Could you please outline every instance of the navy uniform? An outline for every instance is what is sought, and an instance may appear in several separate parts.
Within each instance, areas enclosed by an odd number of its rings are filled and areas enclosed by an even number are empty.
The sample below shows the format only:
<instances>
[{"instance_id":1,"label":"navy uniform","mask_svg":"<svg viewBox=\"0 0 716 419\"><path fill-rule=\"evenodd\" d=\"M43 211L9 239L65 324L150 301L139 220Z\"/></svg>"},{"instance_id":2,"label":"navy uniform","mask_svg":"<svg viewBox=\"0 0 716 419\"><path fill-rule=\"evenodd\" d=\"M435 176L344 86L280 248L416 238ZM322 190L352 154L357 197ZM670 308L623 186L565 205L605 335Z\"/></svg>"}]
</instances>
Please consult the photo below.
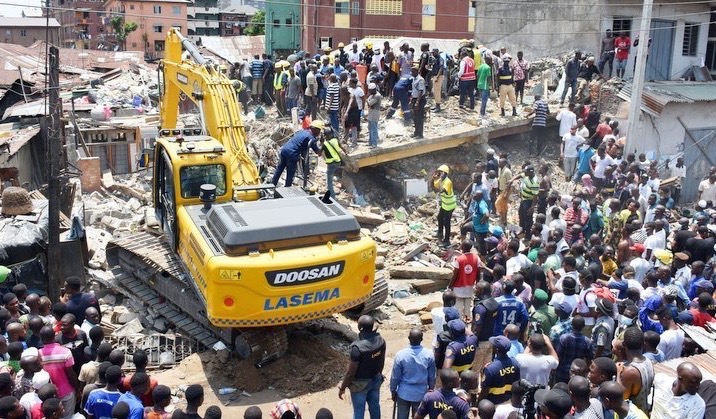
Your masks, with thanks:
<instances>
[{"instance_id":1,"label":"navy uniform","mask_svg":"<svg viewBox=\"0 0 716 419\"><path fill-rule=\"evenodd\" d=\"M439 390L427 392L420 403L416 416L423 418L427 416L431 419L435 419L445 410L453 410L456 414L458 419L467 419L470 408L468 402L456 395L452 389L441 388Z\"/></svg>"},{"instance_id":2,"label":"navy uniform","mask_svg":"<svg viewBox=\"0 0 716 419\"><path fill-rule=\"evenodd\" d=\"M448 327L454 339L447 345L445 353L445 361L450 360L451 368L455 370L459 373L470 368L475 357L477 346L477 336L474 335L466 336L465 331L465 323L461 320L453 320L448 323Z\"/></svg>"},{"instance_id":3,"label":"navy uniform","mask_svg":"<svg viewBox=\"0 0 716 419\"><path fill-rule=\"evenodd\" d=\"M512 383L520 379L520 368L513 360L506 355L509 350L511 345L510 339L502 335L491 337L490 341L495 348L495 357L493 361L485 367L482 373L483 380L481 386L482 395L490 401L497 405L508 402L511 398Z\"/></svg>"},{"instance_id":4,"label":"navy uniform","mask_svg":"<svg viewBox=\"0 0 716 419\"><path fill-rule=\"evenodd\" d=\"M477 337L478 345L473 363L475 367L475 371L481 371L484 366L492 360L492 348L489 339L493 334L498 305L494 298L490 297L479 301L476 299L473 309L472 315L473 321L473 332Z\"/></svg>"}]
</instances>

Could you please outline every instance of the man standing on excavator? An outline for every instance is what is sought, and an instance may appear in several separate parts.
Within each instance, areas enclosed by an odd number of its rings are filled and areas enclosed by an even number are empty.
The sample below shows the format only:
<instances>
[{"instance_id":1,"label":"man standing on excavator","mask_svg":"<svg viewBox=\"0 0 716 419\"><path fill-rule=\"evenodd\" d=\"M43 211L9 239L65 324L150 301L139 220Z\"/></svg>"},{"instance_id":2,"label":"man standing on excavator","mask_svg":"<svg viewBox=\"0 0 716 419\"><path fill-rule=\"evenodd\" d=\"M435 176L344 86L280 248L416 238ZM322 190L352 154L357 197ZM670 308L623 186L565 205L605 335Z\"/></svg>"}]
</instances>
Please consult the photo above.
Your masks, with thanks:
<instances>
[{"instance_id":1,"label":"man standing on excavator","mask_svg":"<svg viewBox=\"0 0 716 419\"><path fill-rule=\"evenodd\" d=\"M299 131L280 149L280 160L272 179L272 184L277 185L284 170L286 170L286 175L285 186L288 187L292 186L294 176L295 176L297 165L302 155L307 152L309 147L319 156L322 154L322 145L318 139L324 128L324 122L317 120L311 123L308 129Z\"/></svg>"}]
</instances>

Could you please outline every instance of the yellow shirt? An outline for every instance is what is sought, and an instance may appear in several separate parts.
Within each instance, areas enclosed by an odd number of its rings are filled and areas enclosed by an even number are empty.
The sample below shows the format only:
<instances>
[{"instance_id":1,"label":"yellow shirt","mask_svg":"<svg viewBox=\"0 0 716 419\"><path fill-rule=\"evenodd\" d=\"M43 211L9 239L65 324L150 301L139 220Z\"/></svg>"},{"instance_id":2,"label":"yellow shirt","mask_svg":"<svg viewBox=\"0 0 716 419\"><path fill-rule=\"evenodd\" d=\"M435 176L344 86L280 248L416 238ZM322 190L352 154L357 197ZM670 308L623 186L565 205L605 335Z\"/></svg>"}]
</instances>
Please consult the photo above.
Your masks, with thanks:
<instances>
[{"instance_id":1,"label":"yellow shirt","mask_svg":"<svg viewBox=\"0 0 716 419\"><path fill-rule=\"evenodd\" d=\"M609 276L610 276L616 271L618 267L616 263L613 259L607 259L603 257L601 258L600 259L602 264L603 270L603 274Z\"/></svg>"}]
</instances>

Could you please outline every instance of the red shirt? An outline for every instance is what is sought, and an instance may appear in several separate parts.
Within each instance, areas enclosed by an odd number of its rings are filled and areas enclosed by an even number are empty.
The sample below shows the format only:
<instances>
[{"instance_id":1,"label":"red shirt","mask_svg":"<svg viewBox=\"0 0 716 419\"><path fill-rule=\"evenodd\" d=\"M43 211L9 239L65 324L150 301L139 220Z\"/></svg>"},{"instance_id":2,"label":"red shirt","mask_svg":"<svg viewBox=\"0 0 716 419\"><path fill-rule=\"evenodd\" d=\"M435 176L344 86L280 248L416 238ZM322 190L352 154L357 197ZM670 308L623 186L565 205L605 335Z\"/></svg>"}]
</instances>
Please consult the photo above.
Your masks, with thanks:
<instances>
[{"instance_id":1,"label":"red shirt","mask_svg":"<svg viewBox=\"0 0 716 419\"><path fill-rule=\"evenodd\" d=\"M602 138L607 135L612 133L612 128L606 123L601 123L596 127L596 132L600 138Z\"/></svg>"},{"instance_id":2,"label":"red shirt","mask_svg":"<svg viewBox=\"0 0 716 419\"><path fill-rule=\"evenodd\" d=\"M615 56L617 60L627 60L629 52L629 48L631 45L631 41L629 37L620 37L615 38L614 44L616 49L616 54Z\"/></svg>"},{"instance_id":3,"label":"red shirt","mask_svg":"<svg viewBox=\"0 0 716 419\"><path fill-rule=\"evenodd\" d=\"M470 251L469 253L463 254L459 256L455 259L454 266L458 271L458 275L452 287L469 287L475 284L479 273L478 260L478 256Z\"/></svg>"},{"instance_id":4,"label":"red shirt","mask_svg":"<svg viewBox=\"0 0 716 419\"><path fill-rule=\"evenodd\" d=\"M689 311L693 317L693 325L696 326L703 327L706 323L716 321L711 315L706 312L701 312L697 309L690 309Z\"/></svg>"}]
</instances>

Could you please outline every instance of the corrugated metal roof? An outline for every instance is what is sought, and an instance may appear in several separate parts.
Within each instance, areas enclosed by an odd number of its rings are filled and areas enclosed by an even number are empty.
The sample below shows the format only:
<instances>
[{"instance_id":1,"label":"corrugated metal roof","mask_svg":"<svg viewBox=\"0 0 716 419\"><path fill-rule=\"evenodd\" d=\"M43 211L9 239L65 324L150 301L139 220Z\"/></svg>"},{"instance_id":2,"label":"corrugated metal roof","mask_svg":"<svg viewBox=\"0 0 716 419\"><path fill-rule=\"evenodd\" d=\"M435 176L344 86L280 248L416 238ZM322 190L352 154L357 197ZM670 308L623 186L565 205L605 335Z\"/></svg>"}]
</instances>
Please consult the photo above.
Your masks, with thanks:
<instances>
[{"instance_id":1,"label":"corrugated metal roof","mask_svg":"<svg viewBox=\"0 0 716 419\"><path fill-rule=\"evenodd\" d=\"M59 29L60 25L56 18L50 18L49 21L45 18L39 17L4 17L0 16L0 27L28 27L26 28L45 27L47 23L50 27Z\"/></svg>"},{"instance_id":2,"label":"corrugated metal roof","mask_svg":"<svg viewBox=\"0 0 716 419\"><path fill-rule=\"evenodd\" d=\"M233 7L226 9L220 11L221 14L243 14L248 16L252 16L256 14L259 10L253 6L245 5Z\"/></svg>"},{"instance_id":3,"label":"corrugated metal roof","mask_svg":"<svg viewBox=\"0 0 716 419\"><path fill-rule=\"evenodd\" d=\"M245 59L251 59L256 54L261 54L265 52L265 36L261 35L259 36L233 36L229 37L209 36L199 36L201 43L200 51L208 53L233 63Z\"/></svg>"},{"instance_id":4,"label":"corrugated metal roof","mask_svg":"<svg viewBox=\"0 0 716 419\"><path fill-rule=\"evenodd\" d=\"M40 126L35 126L16 130L5 131L1 126L0 128L0 146L9 145L9 155L12 156L16 154L24 145L37 135L40 133Z\"/></svg>"},{"instance_id":5,"label":"corrugated metal roof","mask_svg":"<svg viewBox=\"0 0 716 419\"><path fill-rule=\"evenodd\" d=\"M660 82L649 82L644 84L641 107L643 111L654 116L659 116L663 111L665 106L669 103L690 103L699 102L716 101L716 81L712 82L667 81ZM618 96L624 100L631 101L632 83L627 83L623 87Z\"/></svg>"},{"instance_id":6,"label":"corrugated metal roof","mask_svg":"<svg viewBox=\"0 0 716 419\"><path fill-rule=\"evenodd\" d=\"M698 366L701 372L702 372L703 380L709 380L716 381L716 351L710 351L706 353L687 357L677 358L663 362L654 364L654 369L655 373L663 373L676 378L676 370L679 364L683 362L691 362Z\"/></svg>"}]
</instances>

